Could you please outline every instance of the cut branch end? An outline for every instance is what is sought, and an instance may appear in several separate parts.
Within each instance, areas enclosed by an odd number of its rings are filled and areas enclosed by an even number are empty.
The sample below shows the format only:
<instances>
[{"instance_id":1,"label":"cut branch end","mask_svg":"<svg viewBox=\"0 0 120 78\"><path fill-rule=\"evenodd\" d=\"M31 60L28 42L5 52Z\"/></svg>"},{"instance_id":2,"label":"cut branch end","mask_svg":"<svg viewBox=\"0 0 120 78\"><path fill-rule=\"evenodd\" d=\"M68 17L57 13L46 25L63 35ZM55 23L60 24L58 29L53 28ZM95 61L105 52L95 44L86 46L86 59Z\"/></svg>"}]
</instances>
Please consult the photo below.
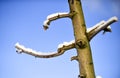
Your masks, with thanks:
<instances>
[{"instance_id":1,"label":"cut branch end","mask_svg":"<svg viewBox=\"0 0 120 78\"><path fill-rule=\"evenodd\" d=\"M44 30L46 30L50 27L47 26L43 26Z\"/></svg>"}]
</instances>

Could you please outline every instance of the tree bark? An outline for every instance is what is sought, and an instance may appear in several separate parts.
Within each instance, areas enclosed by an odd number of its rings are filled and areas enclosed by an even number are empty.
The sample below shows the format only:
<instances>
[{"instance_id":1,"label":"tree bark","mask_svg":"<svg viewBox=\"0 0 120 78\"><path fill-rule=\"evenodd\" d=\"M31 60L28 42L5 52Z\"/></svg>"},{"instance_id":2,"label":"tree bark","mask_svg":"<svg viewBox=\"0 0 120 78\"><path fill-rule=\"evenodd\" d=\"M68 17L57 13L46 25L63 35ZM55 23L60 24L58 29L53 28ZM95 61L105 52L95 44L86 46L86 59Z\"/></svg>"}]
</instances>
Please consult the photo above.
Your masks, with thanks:
<instances>
[{"instance_id":1,"label":"tree bark","mask_svg":"<svg viewBox=\"0 0 120 78\"><path fill-rule=\"evenodd\" d=\"M77 51L77 56L76 60L77 59L79 64L80 78L95 78L95 75L93 62L92 57L91 50L88 38L87 39L86 25L84 19L84 17L82 9L81 1L79 0L68 0L70 9L70 13L73 13L74 14L71 18L73 25L74 34L75 40L75 47Z\"/></svg>"}]
</instances>

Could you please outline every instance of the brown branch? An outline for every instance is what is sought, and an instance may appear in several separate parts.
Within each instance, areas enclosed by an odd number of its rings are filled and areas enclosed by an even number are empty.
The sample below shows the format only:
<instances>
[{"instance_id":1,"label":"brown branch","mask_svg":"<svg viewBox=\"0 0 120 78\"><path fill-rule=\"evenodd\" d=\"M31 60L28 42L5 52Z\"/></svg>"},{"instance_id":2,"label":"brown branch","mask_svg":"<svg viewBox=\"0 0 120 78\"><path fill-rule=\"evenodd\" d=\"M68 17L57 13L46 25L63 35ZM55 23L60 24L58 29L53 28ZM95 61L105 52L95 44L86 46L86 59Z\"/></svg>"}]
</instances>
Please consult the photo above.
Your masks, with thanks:
<instances>
[{"instance_id":1,"label":"brown branch","mask_svg":"<svg viewBox=\"0 0 120 78\"><path fill-rule=\"evenodd\" d=\"M25 53L39 58L50 58L62 55L64 52L75 47L74 42L75 41L70 41L72 42L64 42L64 43L59 45L58 48L57 52L53 52L49 53L38 52L29 48L27 48L22 45L21 45L18 43L15 44L16 52L21 53Z\"/></svg>"},{"instance_id":2,"label":"brown branch","mask_svg":"<svg viewBox=\"0 0 120 78\"><path fill-rule=\"evenodd\" d=\"M101 22L94 26L89 29L87 29L88 37L89 41L98 33L103 30L105 31L103 32L111 32L110 24L114 23L114 22L118 21L118 18L114 16L115 17L111 17L110 19L105 22L106 21L101 21Z\"/></svg>"},{"instance_id":3,"label":"brown branch","mask_svg":"<svg viewBox=\"0 0 120 78\"><path fill-rule=\"evenodd\" d=\"M72 15L70 14L65 12L63 13L55 13L47 16L47 18L44 22L43 26L46 31L48 29L51 22L52 21L62 18L69 17Z\"/></svg>"}]
</instances>

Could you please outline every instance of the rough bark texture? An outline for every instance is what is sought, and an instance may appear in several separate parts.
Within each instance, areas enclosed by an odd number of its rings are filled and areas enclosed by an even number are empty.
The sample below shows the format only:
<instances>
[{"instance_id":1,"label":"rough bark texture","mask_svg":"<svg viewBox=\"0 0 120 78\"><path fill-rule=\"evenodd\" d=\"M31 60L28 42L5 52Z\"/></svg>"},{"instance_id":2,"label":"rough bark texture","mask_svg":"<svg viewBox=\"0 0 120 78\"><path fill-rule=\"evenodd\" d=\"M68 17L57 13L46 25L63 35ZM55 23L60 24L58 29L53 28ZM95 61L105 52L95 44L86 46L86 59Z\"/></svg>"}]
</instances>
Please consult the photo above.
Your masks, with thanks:
<instances>
[{"instance_id":1,"label":"rough bark texture","mask_svg":"<svg viewBox=\"0 0 120 78\"><path fill-rule=\"evenodd\" d=\"M88 37L87 39L86 27L84 19L84 17L82 9L81 1L79 0L69 0L68 3L69 1L70 11L72 13L74 13L73 17L71 17L73 25L74 34L75 38L75 44L77 52L77 58L79 65L80 69L79 67L80 74L80 78L95 78L94 67L92 58L91 49L90 47Z\"/></svg>"}]
</instances>

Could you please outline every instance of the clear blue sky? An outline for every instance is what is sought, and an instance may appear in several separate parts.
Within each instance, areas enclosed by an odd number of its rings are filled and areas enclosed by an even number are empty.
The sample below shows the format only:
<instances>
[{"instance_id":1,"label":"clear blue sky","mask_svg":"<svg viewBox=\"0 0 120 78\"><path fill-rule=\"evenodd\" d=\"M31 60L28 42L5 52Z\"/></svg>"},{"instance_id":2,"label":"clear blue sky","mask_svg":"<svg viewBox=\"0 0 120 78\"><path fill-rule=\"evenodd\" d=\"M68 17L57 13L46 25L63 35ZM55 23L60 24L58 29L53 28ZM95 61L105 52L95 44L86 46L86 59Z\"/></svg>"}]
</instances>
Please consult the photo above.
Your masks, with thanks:
<instances>
[{"instance_id":1,"label":"clear blue sky","mask_svg":"<svg viewBox=\"0 0 120 78\"><path fill-rule=\"evenodd\" d=\"M42 25L43 25L43 21L46 19L47 15L58 12L68 12L69 10L67 0L0 0L0 41L1 45L0 50L0 78L77 78L77 77L79 73L78 63L75 61L70 61L71 57L76 55L76 51L75 49L67 51L64 55L54 58L48 59L36 58L32 56L25 54L18 54L15 52L15 48L14 46L16 42L18 42L28 47L38 51L49 52L57 50L57 48L58 44L62 43L65 41L70 41L74 39L72 26L71 21L70 19L66 18L57 20L51 23L50 28L46 31L44 31ZM120 22L115 22L117 23L112 24L112 33L107 33L103 36L101 32L90 42L93 56L94 64L95 71L96 75L100 75L104 78L120 78L120 50L119 52L120 46L120 36L119 38L120 30ZM120 18L120 5L120 1L118 0L82 0L84 15L86 22L87 27L93 26L94 25L102 20L106 20L113 16L118 16L116 17Z\"/></svg>"}]
</instances>

